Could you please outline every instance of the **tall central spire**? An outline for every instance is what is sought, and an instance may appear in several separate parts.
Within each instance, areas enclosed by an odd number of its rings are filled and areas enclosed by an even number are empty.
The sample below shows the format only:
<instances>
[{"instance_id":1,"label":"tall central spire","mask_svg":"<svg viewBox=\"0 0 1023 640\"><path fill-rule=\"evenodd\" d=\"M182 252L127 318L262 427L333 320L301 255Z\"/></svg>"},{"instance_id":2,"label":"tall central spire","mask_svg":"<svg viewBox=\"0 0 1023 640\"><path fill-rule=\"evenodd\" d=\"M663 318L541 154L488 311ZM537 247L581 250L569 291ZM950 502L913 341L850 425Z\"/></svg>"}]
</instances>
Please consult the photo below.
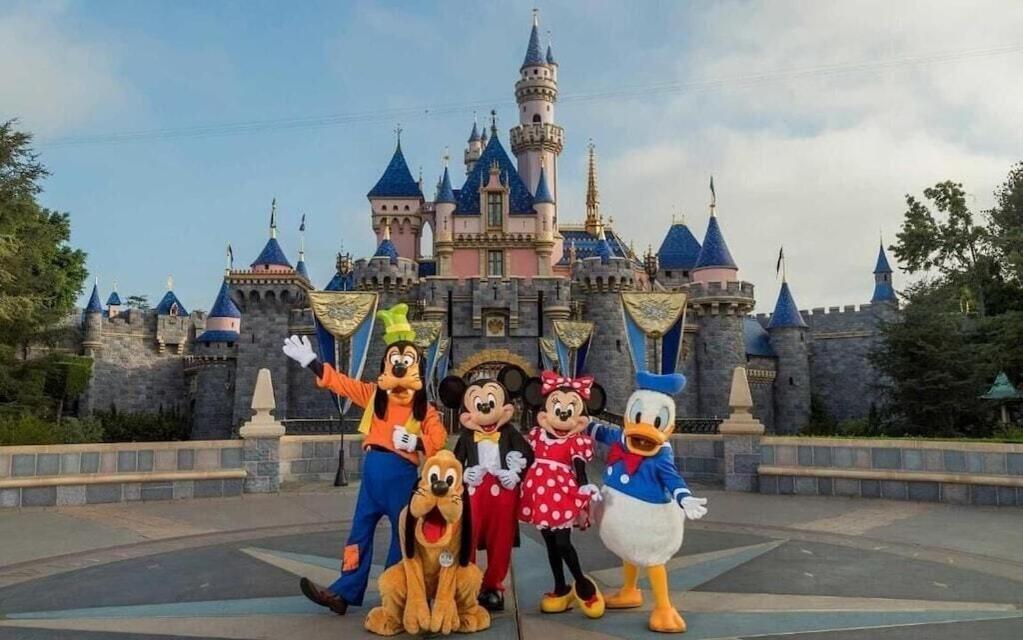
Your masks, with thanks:
<instances>
[{"instance_id":1,"label":"tall central spire","mask_svg":"<svg viewBox=\"0 0 1023 640\"><path fill-rule=\"evenodd\" d=\"M586 217L585 228L587 232L593 235L599 235L603 226L600 219L599 208L599 196L597 184L596 169L595 146L591 139L588 147L589 151L588 162L588 170L586 200Z\"/></svg>"}]
</instances>

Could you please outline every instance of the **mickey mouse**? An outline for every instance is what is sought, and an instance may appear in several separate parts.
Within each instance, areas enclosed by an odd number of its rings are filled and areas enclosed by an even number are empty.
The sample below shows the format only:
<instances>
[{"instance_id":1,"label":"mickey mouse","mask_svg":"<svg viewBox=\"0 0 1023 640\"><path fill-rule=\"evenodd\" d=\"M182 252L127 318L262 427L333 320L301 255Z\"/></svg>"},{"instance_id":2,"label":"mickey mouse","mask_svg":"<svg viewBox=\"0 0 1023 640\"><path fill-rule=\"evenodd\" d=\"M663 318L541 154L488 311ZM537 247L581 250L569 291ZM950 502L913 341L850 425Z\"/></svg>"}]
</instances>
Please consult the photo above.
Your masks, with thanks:
<instances>
[{"instance_id":1,"label":"mickey mouse","mask_svg":"<svg viewBox=\"0 0 1023 640\"><path fill-rule=\"evenodd\" d=\"M471 499L473 534L473 551L484 548L487 552L487 565L479 598L480 604L492 612L504 609L504 581L508 571L513 547L517 545L518 532L516 514L518 510L520 477L533 461L533 450L511 423L515 410L512 401L522 389L527 376L521 368L508 365L499 372L496 379L481 379L468 384L459 376L450 376L441 381L438 395L446 407L460 410L459 422L464 427L452 452L465 469L463 476Z\"/></svg>"}]
</instances>

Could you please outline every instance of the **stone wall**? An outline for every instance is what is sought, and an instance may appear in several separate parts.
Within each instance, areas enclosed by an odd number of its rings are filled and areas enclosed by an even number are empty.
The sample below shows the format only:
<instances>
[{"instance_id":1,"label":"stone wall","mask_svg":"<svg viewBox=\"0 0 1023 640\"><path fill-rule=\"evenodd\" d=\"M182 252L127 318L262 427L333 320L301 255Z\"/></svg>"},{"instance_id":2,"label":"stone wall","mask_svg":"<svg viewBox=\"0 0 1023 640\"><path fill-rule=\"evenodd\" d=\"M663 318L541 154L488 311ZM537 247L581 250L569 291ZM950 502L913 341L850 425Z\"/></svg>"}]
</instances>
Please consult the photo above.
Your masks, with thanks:
<instances>
[{"instance_id":1,"label":"stone wall","mask_svg":"<svg viewBox=\"0 0 1023 640\"><path fill-rule=\"evenodd\" d=\"M700 313L696 318L699 329L694 345L695 346L698 375L697 381L699 397L699 417L721 418L729 415L728 397L734 368L746 364L746 354L743 326L743 316L738 314L726 314L722 309L721 313Z\"/></svg>"},{"instance_id":2,"label":"stone wall","mask_svg":"<svg viewBox=\"0 0 1023 640\"><path fill-rule=\"evenodd\" d=\"M245 472L242 466L242 443L238 440L212 440L200 442L166 442L0 447L0 507L65 506L130 501L164 500L207 497L236 496L242 493Z\"/></svg>"},{"instance_id":3,"label":"stone wall","mask_svg":"<svg viewBox=\"0 0 1023 640\"><path fill-rule=\"evenodd\" d=\"M281 482L332 482L335 478L339 464L339 450L342 439L340 435L328 436L285 436L281 438L280 448ZM344 435L345 467L349 481L359 480L361 476L361 465L363 458L362 435Z\"/></svg>"},{"instance_id":4,"label":"stone wall","mask_svg":"<svg viewBox=\"0 0 1023 640\"><path fill-rule=\"evenodd\" d=\"M922 440L803 438L766 437L761 440L760 491L766 493L862 497L999 506L1023 506L1023 444L986 443Z\"/></svg>"},{"instance_id":5,"label":"stone wall","mask_svg":"<svg viewBox=\"0 0 1023 640\"><path fill-rule=\"evenodd\" d=\"M776 364L777 368L773 388L774 413L771 427L772 433L787 434L795 434L803 430L809 421L811 398L811 378L808 355L807 333L805 329L794 327L779 327L770 330L771 344L777 356Z\"/></svg>"}]
</instances>

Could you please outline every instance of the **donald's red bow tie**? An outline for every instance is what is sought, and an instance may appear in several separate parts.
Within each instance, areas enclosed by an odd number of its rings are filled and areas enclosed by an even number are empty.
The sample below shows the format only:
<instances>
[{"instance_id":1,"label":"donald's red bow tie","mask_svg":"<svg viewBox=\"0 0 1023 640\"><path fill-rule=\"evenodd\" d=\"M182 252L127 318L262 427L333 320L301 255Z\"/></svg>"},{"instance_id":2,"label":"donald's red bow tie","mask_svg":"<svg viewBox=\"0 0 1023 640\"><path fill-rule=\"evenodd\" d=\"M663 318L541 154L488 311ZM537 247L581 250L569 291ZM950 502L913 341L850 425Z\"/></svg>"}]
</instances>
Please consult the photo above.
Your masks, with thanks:
<instances>
[{"instance_id":1,"label":"donald's red bow tie","mask_svg":"<svg viewBox=\"0 0 1023 640\"><path fill-rule=\"evenodd\" d=\"M630 475L634 474L640 465L645 459L645 457L628 451L620 442L616 442L612 446L608 454L606 465L609 467L620 461L624 463L626 472Z\"/></svg>"},{"instance_id":2,"label":"donald's red bow tie","mask_svg":"<svg viewBox=\"0 0 1023 640\"><path fill-rule=\"evenodd\" d=\"M541 391L543 395L547 395L553 391L560 388L567 388L579 393L584 400L589 400L593 383L593 376L582 376L577 378L573 378L548 371L544 371L541 375L542 385Z\"/></svg>"}]
</instances>

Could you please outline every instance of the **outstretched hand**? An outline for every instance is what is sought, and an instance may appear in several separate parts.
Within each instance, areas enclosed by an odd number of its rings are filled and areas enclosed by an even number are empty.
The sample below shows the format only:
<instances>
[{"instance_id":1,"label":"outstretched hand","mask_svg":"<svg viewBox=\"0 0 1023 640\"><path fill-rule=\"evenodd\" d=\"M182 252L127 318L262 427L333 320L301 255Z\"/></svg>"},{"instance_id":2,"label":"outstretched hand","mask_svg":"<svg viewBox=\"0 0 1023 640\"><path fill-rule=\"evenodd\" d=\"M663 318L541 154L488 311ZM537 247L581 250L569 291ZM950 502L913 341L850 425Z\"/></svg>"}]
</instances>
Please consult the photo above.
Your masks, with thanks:
<instances>
[{"instance_id":1,"label":"outstretched hand","mask_svg":"<svg viewBox=\"0 0 1023 640\"><path fill-rule=\"evenodd\" d=\"M704 506L707 502L707 498L697 498L690 495L680 499L679 503L685 514L686 518L693 520L698 520L708 513L708 509Z\"/></svg>"},{"instance_id":2,"label":"outstretched hand","mask_svg":"<svg viewBox=\"0 0 1023 640\"><path fill-rule=\"evenodd\" d=\"M307 367L317 357L307 336L300 337L293 335L284 340L283 351L285 355L299 363L303 367Z\"/></svg>"}]
</instances>

